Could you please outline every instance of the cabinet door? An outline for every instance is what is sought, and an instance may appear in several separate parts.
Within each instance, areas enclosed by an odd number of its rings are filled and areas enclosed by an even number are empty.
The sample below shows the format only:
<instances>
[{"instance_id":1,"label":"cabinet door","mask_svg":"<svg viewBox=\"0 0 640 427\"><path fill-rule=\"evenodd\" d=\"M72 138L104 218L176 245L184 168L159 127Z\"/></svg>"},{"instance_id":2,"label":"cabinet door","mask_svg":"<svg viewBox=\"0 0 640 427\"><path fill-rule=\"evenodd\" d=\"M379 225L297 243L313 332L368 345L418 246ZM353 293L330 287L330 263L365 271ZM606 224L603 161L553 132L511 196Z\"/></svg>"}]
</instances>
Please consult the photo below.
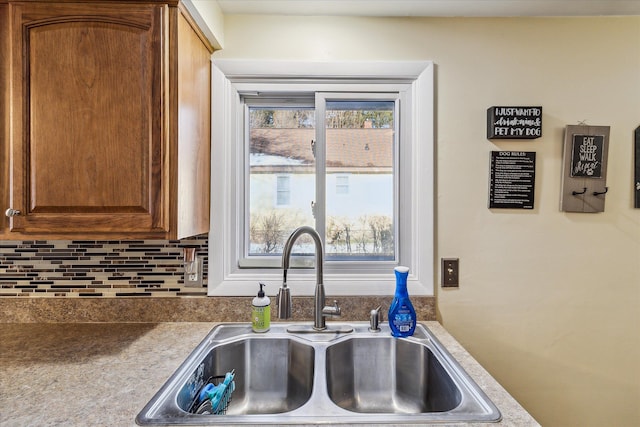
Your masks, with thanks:
<instances>
[{"instance_id":1,"label":"cabinet door","mask_svg":"<svg viewBox=\"0 0 640 427\"><path fill-rule=\"evenodd\" d=\"M9 54L9 36L8 4L4 3L0 0L0 206L5 208L8 206L9 184L9 141L8 118L8 109L9 91L8 86L9 78L8 74ZM0 240L1 240L8 225L8 220L2 212L0 215Z\"/></svg>"},{"instance_id":2,"label":"cabinet door","mask_svg":"<svg viewBox=\"0 0 640 427\"><path fill-rule=\"evenodd\" d=\"M166 7L154 5L43 3L20 3L10 5L12 44L11 75L11 184L10 207L21 212L10 221L10 230L25 233L153 233L168 231L165 155L167 149L165 101L165 44L162 27Z\"/></svg>"},{"instance_id":3,"label":"cabinet door","mask_svg":"<svg viewBox=\"0 0 640 427\"><path fill-rule=\"evenodd\" d=\"M178 237L198 235L209 231L210 185L210 154L211 126L210 122L211 112L211 52L201 36L197 33L195 25L182 12L178 14L177 30L178 45L177 60L177 92L178 110L176 127L178 132L177 141L177 174L178 178L177 205L178 214L177 223Z\"/></svg>"}]
</instances>

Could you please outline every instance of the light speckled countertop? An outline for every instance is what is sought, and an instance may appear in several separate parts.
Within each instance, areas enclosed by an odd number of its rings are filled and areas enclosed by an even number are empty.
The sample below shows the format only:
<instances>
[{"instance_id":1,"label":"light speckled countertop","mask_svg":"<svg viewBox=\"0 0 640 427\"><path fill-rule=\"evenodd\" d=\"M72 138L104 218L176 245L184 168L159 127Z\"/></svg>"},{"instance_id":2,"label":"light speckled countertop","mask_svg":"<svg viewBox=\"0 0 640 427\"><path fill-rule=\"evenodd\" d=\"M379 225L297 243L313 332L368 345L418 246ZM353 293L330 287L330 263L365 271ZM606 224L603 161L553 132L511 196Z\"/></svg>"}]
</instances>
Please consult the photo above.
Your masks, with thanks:
<instances>
[{"instance_id":1,"label":"light speckled countertop","mask_svg":"<svg viewBox=\"0 0 640 427\"><path fill-rule=\"evenodd\" d=\"M135 416L195 347L216 324L202 322L169 322L165 323L10 323L0 325L0 425L4 427L61 425L68 426L135 426ZM437 322L423 322L434 334L499 408L504 418L499 424L473 424L473 426L535 426L539 425Z\"/></svg>"}]
</instances>

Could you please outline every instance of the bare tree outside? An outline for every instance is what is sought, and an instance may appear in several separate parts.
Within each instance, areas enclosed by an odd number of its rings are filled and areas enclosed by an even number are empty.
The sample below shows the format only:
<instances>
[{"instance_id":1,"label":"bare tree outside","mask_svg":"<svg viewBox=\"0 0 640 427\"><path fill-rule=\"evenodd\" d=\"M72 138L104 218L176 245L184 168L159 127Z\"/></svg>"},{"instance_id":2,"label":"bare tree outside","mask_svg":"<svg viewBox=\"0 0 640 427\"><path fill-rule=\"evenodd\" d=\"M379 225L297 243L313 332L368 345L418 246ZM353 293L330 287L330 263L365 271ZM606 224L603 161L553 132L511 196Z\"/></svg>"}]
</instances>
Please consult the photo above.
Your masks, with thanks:
<instances>
[{"instance_id":1,"label":"bare tree outside","mask_svg":"<svg viewBox=\"0 0 640 427\"><path fill-rule=\"evenodd\" d=\"M255 252L263 254L281 254L285 242L288 237L299 225L304 223L301 212L290 209L271 209L252 214L250 222L249 233L250 243Z\"/></svg>"},{"instance_id":2,"label":"bare tree outside","mask_svg":"<svg viewBox=\"0 0 640 427\"><path fill-rule=\"evenodd\" d=\"M385 253L389 251L389 248L393 248L393 225L390 217L380 215L376 215L369 218L368 222L369 228L371 232L372 250L375 253Z\"/></svg>"},{"instance_id":3,"label":"bare tree outside","mask_svg":"<svg viewBox=\"0 0 640 427\"><path fill-rule=\"evenodd\" d=\"M313 128L315 124L314 110L304 109L264 109L256 108L251 111L250 122L251 128L280 128L284 129L305 128Z\"/></svg>"}]
</instances>

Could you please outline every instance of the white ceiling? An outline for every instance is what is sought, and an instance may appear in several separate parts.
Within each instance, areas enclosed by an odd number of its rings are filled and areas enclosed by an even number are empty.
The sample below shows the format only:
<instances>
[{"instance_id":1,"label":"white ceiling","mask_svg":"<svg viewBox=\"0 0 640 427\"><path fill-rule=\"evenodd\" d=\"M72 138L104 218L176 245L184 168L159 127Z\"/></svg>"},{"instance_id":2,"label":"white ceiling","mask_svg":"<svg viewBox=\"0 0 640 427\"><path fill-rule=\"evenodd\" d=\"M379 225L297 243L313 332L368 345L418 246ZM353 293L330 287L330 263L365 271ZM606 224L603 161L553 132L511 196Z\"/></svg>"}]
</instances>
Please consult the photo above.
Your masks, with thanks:
<instances>
[{"instance_id":1,"label":"white ceiling","mask_svg":"<svg viewBox=\"0 0 640 427\"><path fill-rule=\"evenodd\" d=\"M426 16L443 17L447 16L482 17L531 16L586 16L617 15L640 15L640 0L217 0L223 14L319 15L340 16Z\"/></svg>"}]
</instances>

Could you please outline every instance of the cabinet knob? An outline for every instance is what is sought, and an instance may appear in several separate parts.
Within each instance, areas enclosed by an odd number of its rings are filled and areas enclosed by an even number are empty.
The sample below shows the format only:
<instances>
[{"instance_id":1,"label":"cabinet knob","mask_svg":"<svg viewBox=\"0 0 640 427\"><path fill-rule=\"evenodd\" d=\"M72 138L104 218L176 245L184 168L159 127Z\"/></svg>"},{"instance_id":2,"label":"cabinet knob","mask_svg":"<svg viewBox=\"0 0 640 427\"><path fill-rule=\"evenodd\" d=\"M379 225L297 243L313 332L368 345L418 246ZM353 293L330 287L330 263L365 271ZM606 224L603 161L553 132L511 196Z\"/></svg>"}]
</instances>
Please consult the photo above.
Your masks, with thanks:
<instances>
[{"instance_id":1,"label":"cabinet knob","mask_svg":"<svg viewBox=\"0 0 640 427\"><path fill-rule=\"evenodd\" d=\"M22 211L9 208L5 211L5 215L8 217L13 217L21 214L21 212Z\"/></svg>"}]
</instances>

